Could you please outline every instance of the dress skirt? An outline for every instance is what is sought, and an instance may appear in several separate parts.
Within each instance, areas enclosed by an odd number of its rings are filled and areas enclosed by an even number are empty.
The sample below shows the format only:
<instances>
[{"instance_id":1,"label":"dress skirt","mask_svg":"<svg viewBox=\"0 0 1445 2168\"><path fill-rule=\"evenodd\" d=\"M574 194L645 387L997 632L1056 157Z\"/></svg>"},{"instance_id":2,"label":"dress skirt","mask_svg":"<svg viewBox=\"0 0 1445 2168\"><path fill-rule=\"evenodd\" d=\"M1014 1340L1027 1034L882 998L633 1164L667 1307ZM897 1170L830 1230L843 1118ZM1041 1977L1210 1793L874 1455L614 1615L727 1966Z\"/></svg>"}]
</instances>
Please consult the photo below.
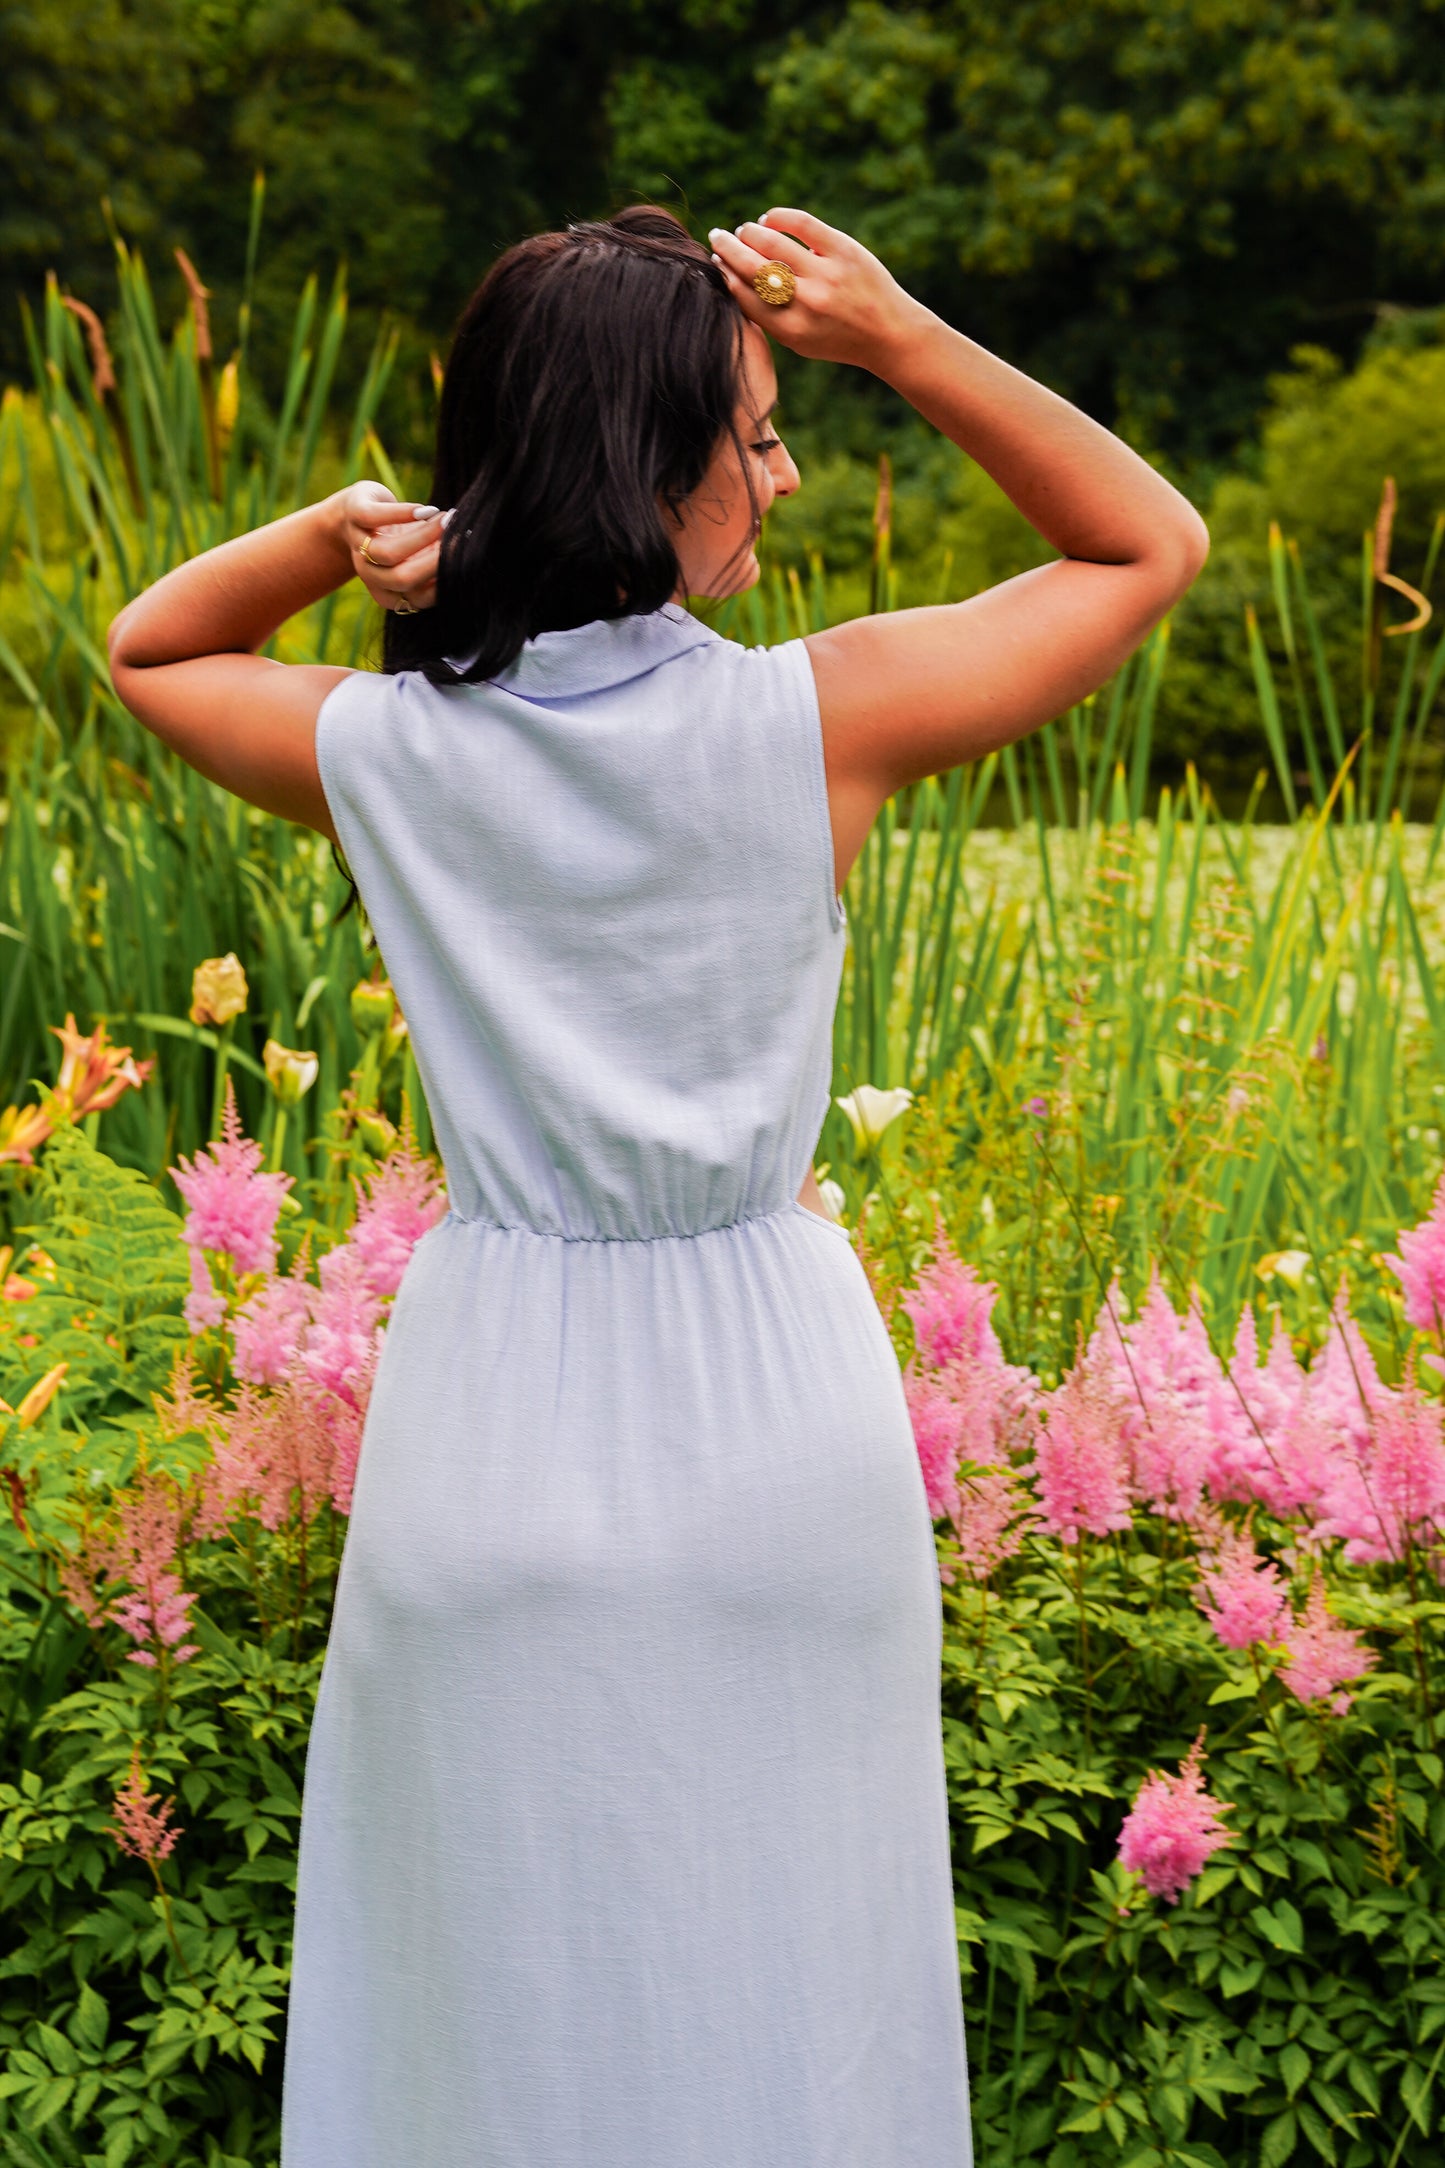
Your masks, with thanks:
<instances>
[{"instance_id":1,"label":"dress skirt","mask_svg":"<svg viewBox=\"0 0 1445 2168\"><path fill-rule=\"evenodd\" d=\"M939 1711L940 1597L931 1525L893 1348L846 1235L798 1205L694 1234L630 1240L575 1238L449 1216L421 1240L399 1294L373 1392L305 1774L294 1984L286 2047L282 2168L970 2168L967 2085Z\"/></svg>"}]
</instances>

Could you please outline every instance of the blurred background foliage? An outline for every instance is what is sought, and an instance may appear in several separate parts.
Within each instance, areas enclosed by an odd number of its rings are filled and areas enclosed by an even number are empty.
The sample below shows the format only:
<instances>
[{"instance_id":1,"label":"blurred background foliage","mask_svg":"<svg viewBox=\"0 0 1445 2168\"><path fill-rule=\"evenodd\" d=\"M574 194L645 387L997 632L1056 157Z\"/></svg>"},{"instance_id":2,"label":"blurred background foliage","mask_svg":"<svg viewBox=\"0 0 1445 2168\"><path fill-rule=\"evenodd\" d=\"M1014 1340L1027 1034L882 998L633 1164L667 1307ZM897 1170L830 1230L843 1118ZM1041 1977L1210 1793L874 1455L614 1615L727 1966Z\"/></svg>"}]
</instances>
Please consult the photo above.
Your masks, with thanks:
<instances>
[{"instance_id":1,"label":"blurred background foliage","mask_svg":"<svg viewBox=\"0 0 1445 2168\"><path fill-rule=\"evenodd\" d=\"M1445 253L1440 171L1445 41L1431 0L1105 0L1088 8L1037 0L1005 9L965 0L912 9L778 0L420 0L408 9L272 0L53 0L0 10L0 285L38 290L48 267L103 302L112 277L99 197L138 242L183 245L223 296L239 290L245 255L246 185L256 164L269 174L267 280L288 295L324 255L347 259L356 303L391 309L435 343L497 248L528 226L595 214L642 192L676 203L701 230L791 199L853 228L944 313L1129 433L1182 461L1227 457L1251 429L1267 378L1306 340L1352 360L1381 311L1433 302ZM22 357L9 310L2 328L12 369Z\"/></svg>"}]
</instances>

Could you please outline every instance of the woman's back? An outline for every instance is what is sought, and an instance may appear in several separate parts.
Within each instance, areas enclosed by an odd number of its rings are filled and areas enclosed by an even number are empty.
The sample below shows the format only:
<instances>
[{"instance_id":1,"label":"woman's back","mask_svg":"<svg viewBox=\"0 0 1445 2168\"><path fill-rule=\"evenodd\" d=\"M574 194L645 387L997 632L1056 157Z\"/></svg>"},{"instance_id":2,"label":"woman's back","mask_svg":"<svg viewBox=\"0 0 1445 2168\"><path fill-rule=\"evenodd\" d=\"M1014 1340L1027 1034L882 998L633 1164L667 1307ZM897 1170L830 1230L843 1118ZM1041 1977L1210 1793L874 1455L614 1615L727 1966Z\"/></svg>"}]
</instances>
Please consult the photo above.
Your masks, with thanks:
<instances>
[{"instance_id":1,"label":"woman's back","mask_svg":"<svg viewBox=\"0 0 1445 2168\"><path fill-rule=\"evenodd\" d=\"M693 1233L790 1207L809 1163L829 1094L832 1016L844 937L832 884L832 852L816 696L804 644L745 651L676 609L541 635L496 685L438 689L417 675L348 677L322 709L317 751L328 799L410 1027L457 1216L575 1237L632 1238Z\"/></svg>"}]
</instances>

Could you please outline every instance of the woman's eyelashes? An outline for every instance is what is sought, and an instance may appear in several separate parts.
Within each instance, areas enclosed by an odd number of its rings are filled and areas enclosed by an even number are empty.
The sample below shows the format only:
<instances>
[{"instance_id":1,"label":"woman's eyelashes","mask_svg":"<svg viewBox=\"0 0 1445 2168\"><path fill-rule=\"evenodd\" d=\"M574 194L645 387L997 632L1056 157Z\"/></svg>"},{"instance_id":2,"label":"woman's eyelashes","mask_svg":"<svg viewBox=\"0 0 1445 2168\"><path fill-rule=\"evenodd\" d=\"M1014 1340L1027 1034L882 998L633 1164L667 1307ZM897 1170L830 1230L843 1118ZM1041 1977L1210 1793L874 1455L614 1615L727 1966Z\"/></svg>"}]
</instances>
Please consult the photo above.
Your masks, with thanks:
<instances>
[{"instance_id":1,"label":"woman's eyelashes","mask_svg":"<svg viewBox=\"0 0 1445 2168\"><path fill-rule=\"evenodd\" d=\"M771 437L755 442L752 447L760 456L768 456L771 452L779 447L781 440L775 437Z\"/></svg>"}]
</instances>

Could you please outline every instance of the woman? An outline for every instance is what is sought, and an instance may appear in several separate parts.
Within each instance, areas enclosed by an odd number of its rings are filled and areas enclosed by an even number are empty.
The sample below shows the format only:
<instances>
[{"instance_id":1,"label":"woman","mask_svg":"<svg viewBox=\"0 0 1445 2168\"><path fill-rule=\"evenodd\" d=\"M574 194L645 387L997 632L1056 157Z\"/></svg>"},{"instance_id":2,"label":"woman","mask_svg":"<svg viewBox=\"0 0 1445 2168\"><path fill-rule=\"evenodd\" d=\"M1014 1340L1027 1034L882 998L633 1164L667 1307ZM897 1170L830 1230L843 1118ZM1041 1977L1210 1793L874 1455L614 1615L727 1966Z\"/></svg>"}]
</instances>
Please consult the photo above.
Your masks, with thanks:
<instances>
[{"instance_id":1,"label":"woman","mask_svg":"<svg viewBox=\"0 0 1445 2168\"><path fill-rule=\"evenodd\" d=\"M799 210L775 210L700 249L666 213L643 209L526 242L499 260L463 315L442 395L433 508L403 505L366 483L195 559L127 607L111 630L113 679L132 712L205 775L343 845L406 1013L446 1166L451 1210L412 1256L374 1386L307 1766L283 2114L283 2168L962 2168L972 2159L939 1717L940 1602L931 1529L894 1355L847 1237L808 1206L845 930L836 892L890 792L1016 739L1100 684L1189 585L1208 545L1190 505L1108 431L931 316L857 242ZM802 355L868 367L991 472L1060 558L957 606L905 610L752 652L709 633L684 604L751 585L760 519L799 476L769 419L777 395L767 333ZM357 574L389 611L387 675L279 665L255 653L282 621Z\"/></svg>"}]
</instances>

